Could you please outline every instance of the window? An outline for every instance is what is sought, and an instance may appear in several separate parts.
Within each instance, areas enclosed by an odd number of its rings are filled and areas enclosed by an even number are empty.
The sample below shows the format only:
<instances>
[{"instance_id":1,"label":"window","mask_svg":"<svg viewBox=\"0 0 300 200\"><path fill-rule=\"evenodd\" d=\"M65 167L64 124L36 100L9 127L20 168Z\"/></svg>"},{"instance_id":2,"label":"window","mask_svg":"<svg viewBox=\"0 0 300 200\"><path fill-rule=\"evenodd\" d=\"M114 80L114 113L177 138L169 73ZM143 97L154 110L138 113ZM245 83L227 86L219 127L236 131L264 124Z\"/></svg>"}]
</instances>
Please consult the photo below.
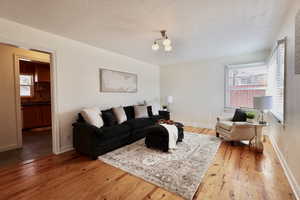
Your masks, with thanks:
<instances>
[{"instance_id":1,"label":"window","mask_svg":"<svg viewBox=\"0 0 300 200\"><path fill-rule=\"evenodd\" d=\"M267 95L272 96L273 96L273 106L271 111L277 119L281 121L283 124L284 118L284 108L285 78L285 66L286 42L285 40L281 40L275 48L271 57L268 64L268 72L269 76L268 81L268 86Z\"/></svg>"},{"instance_id":2,"label":"window","mask_svg":"<svg viewBox=\"0 0 300 200\"><path fill-rule=\"evenodd\" d=\"M268 69L267 65L263 63L252 63L254 64L237 65L233 65L227 66L226 71L226 89L225 93L226 97L225 108L231 108L242 107L253 108L253 97L258 96L262 96L266 95L268 79L267 80Z\"/></svg>"},{"instance_id":3,"label":"window","mask_svg":"<svg viewBox=\"0 0 300 200\"><path fill-rule=\"evenodd\" d=\"M23 97L33 97L33 75L27 75L23 74L21 75L20 76L20 96Z\"/></svg>"},{"instance_id":4,"label":"window","mask_svg":"<svg viewBox=\"0 0 300 200\"><path fill-rule=\"evenodd\" d=\"M230 65L226 67L225 78L226 83L225 92L225 108L233 108L240 107L253 108L253 97L258 96L273 96L273 105L271 111L277 119L283 123L284 121L284 113L285 105L284 107L285 93L285 83L286 43L286 39L284 39L279 41L274 50L270 58L266 64L262 63L257 63L241 65Z\"/></svg>"}]
</instances>

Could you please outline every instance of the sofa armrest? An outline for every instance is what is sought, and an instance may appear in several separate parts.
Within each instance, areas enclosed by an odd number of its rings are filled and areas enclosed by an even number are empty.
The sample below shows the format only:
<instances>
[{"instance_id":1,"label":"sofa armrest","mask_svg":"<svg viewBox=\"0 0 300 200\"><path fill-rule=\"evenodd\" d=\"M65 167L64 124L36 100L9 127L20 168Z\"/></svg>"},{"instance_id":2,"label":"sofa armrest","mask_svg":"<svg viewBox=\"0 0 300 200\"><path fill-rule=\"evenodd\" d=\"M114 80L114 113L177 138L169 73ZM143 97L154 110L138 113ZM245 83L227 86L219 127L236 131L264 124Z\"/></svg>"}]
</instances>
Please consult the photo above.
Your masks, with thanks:
<instances>
[{"instance_id":1,"label":"sofa armrest","mask_svg":"<svg viewBox=\"0 0 300 200\"><path fill-rule=\"evenodd\" d=\"M101 129L94 126L85 122L77 122L73 124L73 145L77 152L89 155L90 156L93 158L95 157L95 152L97 135L102 134L102 133Z\"/></svg>"}]
</instances>

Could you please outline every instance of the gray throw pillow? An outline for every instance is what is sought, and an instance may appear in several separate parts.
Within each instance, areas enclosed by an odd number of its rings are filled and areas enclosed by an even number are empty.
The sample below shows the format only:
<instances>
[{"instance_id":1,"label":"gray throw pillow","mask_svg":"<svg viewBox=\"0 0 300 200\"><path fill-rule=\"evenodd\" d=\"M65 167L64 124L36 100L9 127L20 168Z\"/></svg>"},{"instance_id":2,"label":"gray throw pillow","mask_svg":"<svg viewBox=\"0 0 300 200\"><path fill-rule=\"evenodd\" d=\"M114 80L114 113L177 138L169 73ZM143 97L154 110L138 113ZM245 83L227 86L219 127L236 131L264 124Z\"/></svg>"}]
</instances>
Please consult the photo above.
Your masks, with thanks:
<instances>
[{"instance_id":1,"label":"gray throw pillow","mask_svg":"<svg viewBox=\"0 0 300 200\"><path fill-rule=\"evenodd\" d=\"M135 119L136 118L145 118L149 117L148 113L147 106L134 106Z\"/></svg>"},{"instance_id":2,"label":"gray throw pillow","mask_svg":"<svg viewBox=\"0 0 300 200\"><path fill-rule=\"evenodd\" d=\"M127 119L127 117L123 107L114 107L116 108L112 108L114 114L117 119L118 124L120 124L126 121Z\"/></svg>"}]
</instances>

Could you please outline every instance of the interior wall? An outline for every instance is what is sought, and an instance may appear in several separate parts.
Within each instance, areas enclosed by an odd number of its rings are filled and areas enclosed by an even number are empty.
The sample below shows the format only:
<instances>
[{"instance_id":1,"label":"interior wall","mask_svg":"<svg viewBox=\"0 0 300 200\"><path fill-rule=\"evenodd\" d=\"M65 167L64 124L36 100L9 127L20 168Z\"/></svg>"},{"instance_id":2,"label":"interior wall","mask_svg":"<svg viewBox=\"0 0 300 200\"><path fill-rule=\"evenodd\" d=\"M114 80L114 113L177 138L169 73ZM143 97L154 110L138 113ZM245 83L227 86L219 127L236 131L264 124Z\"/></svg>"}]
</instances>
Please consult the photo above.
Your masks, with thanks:
<instances>
[{"instance_id":1,"label":"interior wall","mask_svg":"<svg viewBox=\"0 0 300 200\"><path fill-rule=\"evenodd\" d=\"M15 90L15 83L14 60L14 55L22 55L35 58L49 62L50 60L50 55L48 54L31 51L1 44L0 45L0 90L2 93L0 100L0 152L12 149L17 148L17 138L16 115Z\"/></svg>"},{"instance_id":2,"label":"interior wall","mask_svg":"<svg viewBox=\"0 0 300 200\"><path fill-rule=\"evenodd\" d=\"M133 104L146 100L155 100L159 101L160 97L159 78L160 71L158 66L145 63L128 57L72 40L39 30L7 20L0 18L0 42L7 43L17 43L18 45L43 50L48 49L55 52L56 81L57 97L54 102L58 112L56 117L58 118L60 143L60 151L66 151L72 148L72 124L75 120L79 111L84 107L97 106L106 107ZM99 68L104 68L133 73L138 75L138 93L100 93ZM13 83L13 78L11 70L5 69L12 67L8 65L1 66L1 70L5 70L8 72L0 74L0 80L4 75L6 77L2 87L6 87L4 94L10 96L10 100L14 98L11 88ZM9 134L14 134L14 128L15 122L12 115L10 125L4 130ZM10 107L9 111L6 112L14 113L13 101L5 101L5 106ZM7 126L8 121L1 111L1 123Z\"/></svg>"},{"instance_id":3,"label":"interior wall","mask_svg":"<svg viewBox=\"0 0 300 200\"><path fill-rule=\"evenodd\" d=\"M221 58L210 60L161 66L161 100L165 105L167 96L173 96L174 102L170 106L172 120L173 119L184 122L187 125L201 127L214 128L217 116L223 115L224 109L224 70L226 65L231 64L238 64L256 62L265 60L269 54L269 50L233 57Z\"/></svg>"},{"instance_id":4,"label":"interior wall","mask_svg":"<svg viewBox=\"0 0 300 200\"><path fill-rule=\"evenodd\" d=\"M278 40L287 37L287 54L286 87L286 117L285 126L283 126L271 118L272 122L269 132L272 138L276 144L279 150L280 155L283 156L284 161L287 166L287 173L289 173L290 179L293 183L294 189L297 193L300 199L300 172L299 168L300 164L299 156L300 148L300 136L299 132L300 128L300 108L299 104L300 100L300 75L295 75L295 24L296 14L300 9L300 1L294 0L286 17L277 37Z\"/></svg>"}]
</instances>

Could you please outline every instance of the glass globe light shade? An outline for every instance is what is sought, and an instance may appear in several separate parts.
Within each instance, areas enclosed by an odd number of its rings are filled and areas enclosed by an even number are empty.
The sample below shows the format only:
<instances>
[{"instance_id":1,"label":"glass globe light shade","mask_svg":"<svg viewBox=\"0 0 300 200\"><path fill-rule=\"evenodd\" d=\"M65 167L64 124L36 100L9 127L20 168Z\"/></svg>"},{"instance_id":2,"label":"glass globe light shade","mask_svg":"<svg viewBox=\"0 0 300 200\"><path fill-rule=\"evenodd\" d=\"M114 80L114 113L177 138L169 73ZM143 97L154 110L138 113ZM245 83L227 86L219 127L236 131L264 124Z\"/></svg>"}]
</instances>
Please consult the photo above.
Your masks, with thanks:
<instances>
[{"instance_id":1,"label":"glass globe light shade","mask_svg":"<svg viewBox=\"0 0 300 200\"><path fill-rule=\"evenodd\" d=\"M168 45L170 46L165 46L165 51L170 52L168 51L172 51L172 46Z\"/></svg>"},{"instance_id":2,"label":"glass globe light shade","mask_svg":"<svg viewBox=\"0 0 300 200\"><path fill-rule=\"evenodd\" d=\"M163 45L166 46L170 46L171 44L171 40L167 38L163 40Z\"/></svg>"},{"instance_id":3,"label":"glass globe light shade","mask_svg":"<svg viewBox=\"0 0 300 200\"><path fill-rule=\"evenodd\" d=\"M155 42L152 46L152 50L157 51L159 49L159 45Z\"/></svg>"}]
</instances>

